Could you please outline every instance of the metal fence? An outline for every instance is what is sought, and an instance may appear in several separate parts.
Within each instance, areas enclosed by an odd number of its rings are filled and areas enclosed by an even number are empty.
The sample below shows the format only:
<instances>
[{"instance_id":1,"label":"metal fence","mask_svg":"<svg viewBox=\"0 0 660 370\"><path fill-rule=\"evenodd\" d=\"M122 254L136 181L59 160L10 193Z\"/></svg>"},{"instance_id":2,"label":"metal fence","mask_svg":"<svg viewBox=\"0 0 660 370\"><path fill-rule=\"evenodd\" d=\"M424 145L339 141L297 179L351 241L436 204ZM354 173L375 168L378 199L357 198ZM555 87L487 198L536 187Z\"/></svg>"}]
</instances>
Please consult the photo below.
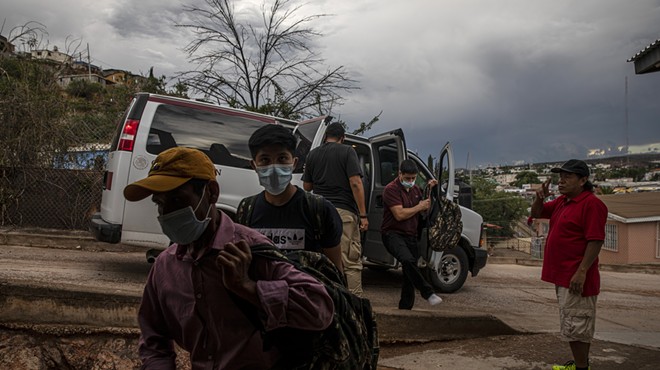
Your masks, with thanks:
<instances>
[{"instance_id":1,"label":"metal fence","mask_svg":"<svg viewBox=\"0 0 660 370\"><path fill-rule=\"evenodd\" d=\"M87 170L58 168L0 168L0 222L1 226L26 227L35 227L59 229L87 229L89 220L92 214L97 211L101 201L103 171L98 168Z\"/></svg>"}]
</instances>

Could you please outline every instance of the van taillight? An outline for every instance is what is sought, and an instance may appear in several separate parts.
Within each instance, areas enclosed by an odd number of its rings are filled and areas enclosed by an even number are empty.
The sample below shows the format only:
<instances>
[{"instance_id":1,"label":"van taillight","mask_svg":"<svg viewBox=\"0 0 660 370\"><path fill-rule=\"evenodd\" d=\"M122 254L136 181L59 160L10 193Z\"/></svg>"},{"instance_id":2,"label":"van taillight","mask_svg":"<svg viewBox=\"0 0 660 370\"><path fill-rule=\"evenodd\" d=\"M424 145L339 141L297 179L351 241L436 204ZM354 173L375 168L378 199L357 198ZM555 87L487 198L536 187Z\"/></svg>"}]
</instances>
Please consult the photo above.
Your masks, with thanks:
<instances>
[{"instance_id":1,"label":"van taillight","mask_svg":"<svg viewBox=\"0 0 660 370\"><path fill-rule=\"evenodd\" d=\"M134 147L135 139L139 124L139 120L134 120L128 119L126 122L122 131L118 146L118 150L127 151L132 152Z\"/></svg>"}]
</instances>

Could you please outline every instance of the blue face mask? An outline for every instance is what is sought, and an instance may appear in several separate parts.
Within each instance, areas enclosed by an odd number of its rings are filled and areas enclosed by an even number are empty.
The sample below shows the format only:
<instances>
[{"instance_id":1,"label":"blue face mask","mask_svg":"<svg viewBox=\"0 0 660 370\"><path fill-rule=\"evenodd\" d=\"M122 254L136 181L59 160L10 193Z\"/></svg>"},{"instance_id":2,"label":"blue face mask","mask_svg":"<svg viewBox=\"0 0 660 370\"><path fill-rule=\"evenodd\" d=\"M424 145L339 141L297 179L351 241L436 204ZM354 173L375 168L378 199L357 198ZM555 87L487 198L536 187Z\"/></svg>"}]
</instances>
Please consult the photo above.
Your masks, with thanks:
<instances>
[{"instance_id":1,"label":"blue face mask","mask_svg":"<svg viewBox=\"0 0 660 370\"><path fill-rule=\"evenodd\" d=\"M174 211L158 217L163 233L172 241L181 245L187 245L199 239L207 227L211 219L208 216L213 205L210 205L204 220L198 220L195 214L195 212L201 203L203 196L194 209L190 206ZM204 195L205 188L202 193Z\"/></svg>"},{"instance_id":2,"label":"blue face mask","mask_svg":"<svg viewBox=\"0 0 660 370\"><path fill-rule=\"evenodd\" d=\"M410 182L404 181L400 181L403 187L407 189L408 189L412 188L415 184L415 182L414 181Z\"/></svg>"},{"instance_id":3,"label":"blue face mask","mask_svg":"<svg viewBox=\"0 0 660 370\"><path fill-rule=\"evenodd\" d=\"M257 166L256 171L258 175L260 183L265 189L269 193L273 195L279 195L285 191L292 178L293 168L293 164L288 164L284 165L280 164L272 164L274 165L262 166Z\"/></svg>"}]
</instances>

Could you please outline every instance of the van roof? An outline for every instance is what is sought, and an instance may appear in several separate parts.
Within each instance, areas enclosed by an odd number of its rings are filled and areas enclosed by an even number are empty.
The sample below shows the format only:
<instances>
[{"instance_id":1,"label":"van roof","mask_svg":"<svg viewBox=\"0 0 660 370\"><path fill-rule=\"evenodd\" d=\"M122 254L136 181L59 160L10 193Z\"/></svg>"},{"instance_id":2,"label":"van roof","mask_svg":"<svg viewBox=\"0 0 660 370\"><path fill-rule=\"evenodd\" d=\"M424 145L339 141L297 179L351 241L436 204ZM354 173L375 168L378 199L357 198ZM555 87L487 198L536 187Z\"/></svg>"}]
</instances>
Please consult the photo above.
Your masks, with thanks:
<instances>
[{"instance_id":1,"label":"van roof","mask_svg":"<svg viewBox=\"0 0 660 370\"><path fill-rule=\"evenodd\" d=\"M276 122L291 125L296 125L298 122L294 120L273 116L241 109L228 107L213 103L193 99L189 99L150 93L138 93L135 97L146 96L149 101L161 102L165 102L172 104L186 106L193 106L197 108L205 109L215 111L220 111L226 114L245 116L267 122L275 123Z\"/></svg>"}]
</instances>

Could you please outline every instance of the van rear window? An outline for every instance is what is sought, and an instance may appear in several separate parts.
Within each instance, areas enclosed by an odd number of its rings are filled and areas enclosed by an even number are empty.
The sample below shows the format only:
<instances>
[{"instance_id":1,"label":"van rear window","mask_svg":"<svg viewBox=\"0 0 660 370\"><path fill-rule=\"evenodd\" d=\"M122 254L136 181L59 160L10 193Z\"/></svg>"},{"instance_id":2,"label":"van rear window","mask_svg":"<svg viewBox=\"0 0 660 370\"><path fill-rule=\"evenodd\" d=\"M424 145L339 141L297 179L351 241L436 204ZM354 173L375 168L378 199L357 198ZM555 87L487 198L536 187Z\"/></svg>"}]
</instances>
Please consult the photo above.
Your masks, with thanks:
<instances>
[{"instance_id":1,"label":"van rear window","mask_svg":"<svg viewBox=\"0 0 660 370\"><path fill-rule=\"evenodd\" d=\"M156 155L169 148L179 146L195 148L205 152L215 164L243 168L250 168L249 162L251 158L248 145L248 139L255 130L267 123L242 116L225 114L208 110L202 110L184 106L160 104L156 110L147 140L146 150L150 153Z\"/></svg>"}]
</instances>

